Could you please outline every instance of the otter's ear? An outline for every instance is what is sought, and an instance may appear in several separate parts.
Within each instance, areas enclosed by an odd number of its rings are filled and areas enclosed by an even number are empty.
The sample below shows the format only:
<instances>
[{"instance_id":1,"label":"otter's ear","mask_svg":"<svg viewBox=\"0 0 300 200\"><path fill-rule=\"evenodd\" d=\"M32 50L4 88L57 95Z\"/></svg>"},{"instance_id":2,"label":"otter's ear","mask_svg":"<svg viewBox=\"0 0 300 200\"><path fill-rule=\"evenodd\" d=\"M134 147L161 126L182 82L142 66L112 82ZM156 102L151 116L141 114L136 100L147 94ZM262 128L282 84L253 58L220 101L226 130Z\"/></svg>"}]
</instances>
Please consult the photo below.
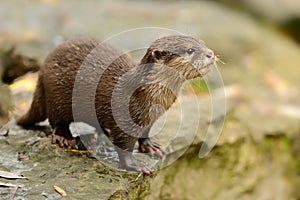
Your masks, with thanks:
<instances>
[{"instance_id":1,"label":"otter's ear","mask_svg":"<svg viewBox=\"0 0 300 200\"><path fill-rule=\"evenodd\" d=\"M167 52L162 50L154 49L152 52L152 56L154 60L158 62L162 62L167 56Z\"/></svg>"}]
</instances>

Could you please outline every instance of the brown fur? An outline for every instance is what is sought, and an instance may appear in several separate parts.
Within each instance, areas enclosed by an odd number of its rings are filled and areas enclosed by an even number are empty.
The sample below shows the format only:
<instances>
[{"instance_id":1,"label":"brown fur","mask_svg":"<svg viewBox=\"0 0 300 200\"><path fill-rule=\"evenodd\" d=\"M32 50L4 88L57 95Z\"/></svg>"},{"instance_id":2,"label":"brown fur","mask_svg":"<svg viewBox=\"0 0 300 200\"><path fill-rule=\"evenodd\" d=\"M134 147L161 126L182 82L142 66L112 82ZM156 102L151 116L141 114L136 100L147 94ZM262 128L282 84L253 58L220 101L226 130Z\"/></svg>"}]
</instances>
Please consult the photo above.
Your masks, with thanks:
<instances>
[{"instance_id":1,"label":"brown fur","mask_svg":"<svg viewBox=\"0 0 300 200\"><path fill-rule=\"evenodd\" d=\"M141 67L125 54L106 44L101 44L97 41L92 39L78 39L66 42L51 51L45 61L44 67L41 71L31 107L27 114L20 118L17 123L22 126L29 126L48 118L51 125L56 131L55 133L67 138L72 138L68 128L73 119L72 104L76 109L77 119L95 126L99 123L101 127L109 128L111 133L109 136L112 142L120 148L132 152L135 142L153 123L164 111L169 109L176 99L177 94L184 80L202 76L197 69L205 66L204 58L210 50L206 48L204 44L190 37L184 36L169 36L156 40L149 48L140 63L145 67ZM79 81L82 95L72 96L75 79ZM124 114L129 107L124 103L130 96L129 109L130 118ZM190 57L186 52L189 47L195 49L195 53ZM128 93L130 87L139 83L132 94ZM96 86L95 97L89 90L92 85ZM95 107L97 121L93 121L92 113ZM84 101L95 98L95 105ZM112 98L114 93L118 96L113 103ZM114 113L112 106L118 106L118 110ZM170 69L175 69L178 74L174 74ZM81 65L87 66L84 69L80 68ZM79 69L83 77L79 77ZM153 105L161 105L161 107L153 107ZM116 118L120 119L117 124ZM126 126L126 130L121 129ZM196 68L193 64L197 64Z\"/></svg>"}]
</instances>

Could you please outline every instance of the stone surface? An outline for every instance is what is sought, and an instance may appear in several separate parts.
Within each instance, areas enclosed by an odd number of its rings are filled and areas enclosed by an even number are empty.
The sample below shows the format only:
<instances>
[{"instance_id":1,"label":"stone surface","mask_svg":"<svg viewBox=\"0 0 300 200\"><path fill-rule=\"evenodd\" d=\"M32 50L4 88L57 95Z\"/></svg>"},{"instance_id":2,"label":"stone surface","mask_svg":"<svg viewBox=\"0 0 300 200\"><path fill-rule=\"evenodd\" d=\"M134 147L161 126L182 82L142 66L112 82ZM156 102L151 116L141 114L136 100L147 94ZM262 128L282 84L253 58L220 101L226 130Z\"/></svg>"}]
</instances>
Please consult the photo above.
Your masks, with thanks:
<instances>
[{"instance_id":1,"label":"stone surface","mask_svg":"<svg viewBox=\"0 0 300 200\"><path fill-rule=\"evenodd\" d=\"M156 125L152 132L156 140L160 142L168 154L161 165L171 165L158 172L157 176L147 177L122 173L103 166L102 164L83 155L64 151L50 144L50 138L42 132L29 132L16 128L11 128L9 137L0 136L1 145L0 169L20 172L28 177L28 180L11 180L10 183L21 183L26 186L17 190L16 197L20 199L58 199L62 198L53 190L53 185L57 184L67 191L71 199L89 198L94 199L103 198L128 199L132 198L161 199L260 199L264 200L275 199L299 199L300 172L300 103L300 77L300 47L285 35L253 19L250 15L238 12L215 2L207 1L176 2L144 1L88 1L82 2L74 1L42 1L28 4L13 0L1 2L0 20L3 24L0 34L0 42L18 42L19 51L42 60L52 47L66 38L81 36L91 36L102 39L124 30L137 27L154 26L171 28L204 40L209 47L213 49L225 64L219 64L219 69L224 81L227 98L226 109L227 113L223 131L213 151L206 157L200 159L198 155L208 127L217 130L223 115L218 109L215 118L211 119L213 106L209 95L201 91L208 91L202 81L196 82L191 89L187 84L182 93L183 97L175 105ZM15 100L15 115L19 116L27 110L37 75L28 75L24 80L32 82L27 85L23 82L11 86ZM129 49L146 38L138 35L125 41L132 44ZM31 156L29 160L21 161L16 160L18 151ZM218 100L222 101L222 88L214 91ZM0 193L8 197L11 189L0 188ZM191 92L194 87L198 91L195 99ZM215 79L208 83L217 88ZM17 12L8 12L13 9ZM199 82L201 87L197 88Z\"/></svg>"},{"instance_id":2,"label":"stone surface","mask_svg":"<svg viewBox=\"0 0 300 200\"><path fill-rule=\"evenodd\" d=\"M4 180L1 182L11 183L17 185L23 185L23 187L19 188L14 196L18 199L59 199L63 198L52 188L56 185L64 189L67 194L67 198L74 199L134 199L144 195L149 189L149 177L145 177L141 174L133 173L133 174L121 172L106 167L97 160L88 157L81 153L76 153L68 152L54 145L50 145L51 141L50 137L46 137L44 133L35 131L23 131L23 134L16 134L17 128L12 128L8 137L0 136L0 144L0 169L3 170L21 174L29 178L20 180ZM8 200L11 195L11 188L0 188L0 197ZM18 153L28 159L19 160Z\"/></svg>"}]
</instances>

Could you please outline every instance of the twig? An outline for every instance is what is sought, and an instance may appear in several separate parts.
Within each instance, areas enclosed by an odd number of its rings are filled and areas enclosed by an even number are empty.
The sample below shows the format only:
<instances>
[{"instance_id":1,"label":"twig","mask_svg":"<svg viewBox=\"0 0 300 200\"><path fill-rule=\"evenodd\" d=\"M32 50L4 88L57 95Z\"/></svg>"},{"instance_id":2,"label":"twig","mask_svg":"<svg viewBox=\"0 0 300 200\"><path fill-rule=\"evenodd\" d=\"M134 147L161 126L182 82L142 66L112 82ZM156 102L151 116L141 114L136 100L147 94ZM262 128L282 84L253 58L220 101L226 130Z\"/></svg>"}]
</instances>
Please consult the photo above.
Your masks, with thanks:
<instances>
[{"instance_id":1,"label":"twig","mask_svg":"<svg viewBox=\"0 0 300 200\"><path fill-rule=\"evenodd\" d=\"M9 199L9 200L13 200L18 188L18 186L16 186L12 188L10 194L11 195Z\"/></svg>"}]
</instances>

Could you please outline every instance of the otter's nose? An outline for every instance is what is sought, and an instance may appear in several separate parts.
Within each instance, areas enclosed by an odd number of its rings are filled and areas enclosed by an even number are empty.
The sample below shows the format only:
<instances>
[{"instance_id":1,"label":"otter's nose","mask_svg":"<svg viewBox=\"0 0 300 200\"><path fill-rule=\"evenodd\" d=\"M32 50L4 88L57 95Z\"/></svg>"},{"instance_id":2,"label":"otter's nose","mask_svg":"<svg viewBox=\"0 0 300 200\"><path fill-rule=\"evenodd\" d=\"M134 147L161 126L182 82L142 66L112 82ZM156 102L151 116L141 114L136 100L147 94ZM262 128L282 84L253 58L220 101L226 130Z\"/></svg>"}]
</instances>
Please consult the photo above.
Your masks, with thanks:
<instances>
[{"instance_id":1,"label":"otter's nose","mask_svg":"<svg viewBox=\"0 0 300 200\"><path fill-rule=\"evenodd\" d=\"M214 59L215 56L213 51L212 50L208 50L206 53L206 57L212 59Z\"/></svg>"}]
</instances>

